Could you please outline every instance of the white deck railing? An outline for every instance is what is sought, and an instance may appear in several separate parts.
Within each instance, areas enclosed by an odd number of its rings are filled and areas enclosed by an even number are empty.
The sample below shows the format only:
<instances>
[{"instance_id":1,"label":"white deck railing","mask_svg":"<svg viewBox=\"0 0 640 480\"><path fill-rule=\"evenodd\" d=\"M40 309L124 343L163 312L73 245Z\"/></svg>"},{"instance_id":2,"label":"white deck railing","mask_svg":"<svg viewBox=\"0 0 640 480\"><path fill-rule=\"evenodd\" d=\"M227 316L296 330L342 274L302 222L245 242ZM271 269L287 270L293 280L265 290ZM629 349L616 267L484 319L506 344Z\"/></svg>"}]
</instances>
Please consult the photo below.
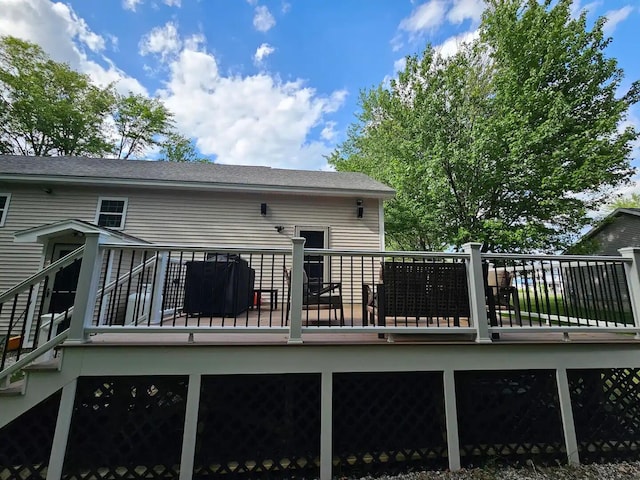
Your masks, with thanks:
<instances>
[{"instance_id":1,"label":"white deck railing","mask_svg":"<svg viewBox=\"0 0 640 480\"><path fill-rule=\"evenodd\" d=\"M559 256L480 253L479 244L467 244L463 252L419 252L304 249L303 239L293 239L292 249L164 244L160 245L125 245L103 244L97 248L91 280L95 292L89 301L93 306L78 329L81 339L71 335L69 340L86 340L90 334L143 332L152 333L286 333L291 343L301 342L303 335L340 333L415 334L471 334L479 342L490 342L502 333L598 332L640 333L637 304L639 285L637 251L626 249L623 256Z\"/></svg>"}]
</instances>

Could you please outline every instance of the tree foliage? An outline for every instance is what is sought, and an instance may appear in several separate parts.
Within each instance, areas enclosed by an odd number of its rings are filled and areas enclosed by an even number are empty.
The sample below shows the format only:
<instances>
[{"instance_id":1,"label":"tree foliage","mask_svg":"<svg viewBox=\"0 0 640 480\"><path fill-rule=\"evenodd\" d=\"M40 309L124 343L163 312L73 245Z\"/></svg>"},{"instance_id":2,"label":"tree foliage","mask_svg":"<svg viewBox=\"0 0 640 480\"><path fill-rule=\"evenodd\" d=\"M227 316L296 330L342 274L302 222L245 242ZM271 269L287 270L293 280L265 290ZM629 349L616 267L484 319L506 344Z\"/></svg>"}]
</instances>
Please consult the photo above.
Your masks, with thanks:
<instances>
[{"instance_id":1,"label":"tree foliage","mask_svg":"<svg viewBox=\"0 0 640 480\"><path fill-rule=\"evenodd\" d=\"M445 59L428 46L421 56L408 57L405 69L389 84L361 93L361 111L346 140L328 159L339 170L361 170L393 186L398 194L386 207L386 232L394 247L429 249L457 247L468 241L482 241L486 250L505 251L557 250L568 244L589 220L585 212L605 202L610 189L626 181L632 172L629 162L631 143L639 134L631 128L618 130L631 104L638 101L638 83L622 96L616 97L623 76L615 61L604 54L609 41L602 35L603 19L588 30L585 15L572 19L570 0L548 1L493 0L484 15L478 40Z\"/></svg>"},{"instance_id":2,"label":"tree foliage","mask_svg":"<svg viewBox=\"0 0 640 480\"><path fill-rule=\"evenodd\" d=\"M612 201L606 205L607 212L611 212L619 208L640 208L640 193L633 193L628 196L621 196Z\"/></svg>"},{"instance_id":3,"label":"tree foliage","mask_svg":"<svg viewBox=\"0 0 640 480\"><path fill-rule=\"evenodd\" d=\"M0 36L0 153L43 156L64 155L116 157L125 159L139 157L148 152L150 148L166 145L170 139L180 139L173 126L173 116L160 100L130 93L126 95L118 94L112 85L102 88L94 85L88 76L72 70L69 65L51 60L39 46L16 38Z\"/></svg>"},{"instance_id":4,"label":"tree foliage","mask_svg":"<svg viewBox=\"0 0 640 480\"><path fill-rule=\"evenodd\" d=\"M2 143L13 152L28 155L101 155L109 151L110 146L101 133L101 128L114 103L111 89L101 89L93 85L87 76L71 70L67 65L51 61L39 46L11 37L1 37L0 42L0 90L2 109Z\"/></svg>"},{"instance_id":5,"label":"tree foliage","mask_svg":"<svg viewBox=\"0 0 640 480\"><path fill-rule=\"evenodd\" d=\"M176 162L200 162L204 163L210 161L207 159L199 156L193 143L190 139L178 133L174 132L167 136L166 140L161 146L161 160Z\"/></svg>"},{"instance_id":6,"label":"tree foliage","mask_svg":"<svg viewBox=\"0 0 640 480\"><path fill-rule=\"evenodd\" d=\"M158 99L150 98L140 95L130 94L126 96L117 95L115 104L114 119L117 133L116 156L124 159L139 156L152 146L162 146L173 134L173 119L171 114Z\"/></svg>"}]
</instances>

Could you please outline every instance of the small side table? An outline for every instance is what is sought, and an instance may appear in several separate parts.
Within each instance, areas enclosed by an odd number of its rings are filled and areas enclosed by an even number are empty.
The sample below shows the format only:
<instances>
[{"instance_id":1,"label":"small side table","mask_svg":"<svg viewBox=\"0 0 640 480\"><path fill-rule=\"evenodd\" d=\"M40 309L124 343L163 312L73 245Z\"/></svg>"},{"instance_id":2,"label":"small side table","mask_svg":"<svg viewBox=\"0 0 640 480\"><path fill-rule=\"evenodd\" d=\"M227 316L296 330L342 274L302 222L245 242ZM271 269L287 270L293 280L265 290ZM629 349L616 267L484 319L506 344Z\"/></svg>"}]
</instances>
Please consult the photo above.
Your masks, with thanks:
<instances>
[{"instance_id":1,"label":"small side table","mask_svg":"<svg viewBox=\"0 0 640 480\"><path fill-rule=\"evenodd\" d=\"M262 295L268 293L269 295L269 307L270 311L277 310L278 306L278 289L253 289L253 297L255 300L254 304L250 305L252 310L256 308L256 306L260 304L262 297Z\"/></svg>"}]
</instances>

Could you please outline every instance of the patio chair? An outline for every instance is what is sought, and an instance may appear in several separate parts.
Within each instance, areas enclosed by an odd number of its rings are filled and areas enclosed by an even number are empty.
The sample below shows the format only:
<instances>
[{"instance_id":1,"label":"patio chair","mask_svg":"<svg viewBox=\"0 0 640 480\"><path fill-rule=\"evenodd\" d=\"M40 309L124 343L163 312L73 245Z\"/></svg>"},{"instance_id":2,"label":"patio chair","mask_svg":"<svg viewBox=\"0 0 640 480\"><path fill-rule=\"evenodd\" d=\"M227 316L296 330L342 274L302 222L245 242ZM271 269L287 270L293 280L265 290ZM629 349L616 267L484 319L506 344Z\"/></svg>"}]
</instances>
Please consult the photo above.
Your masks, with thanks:
<instances>
[{"instance_id":1,"label":"patio chair","mask_svg":"<svg viewBox=\"0 0 640 480\"><path fill-rule=\"evenodd\" d=\"M329 320L331 320L331 310L335 315L335 319L340 321L340 325L344 325L344 315L342 299L342 286L340 282L332 282L309 284L307 273L303 269L303 287L302 308L306 310L327 308L330 310L329 315ZM287 283L287 298L286 319L288 323L290 308L291 284L291 272L285 268L284 272ZM338 317L338 310L341 315Z\"/></svg>"},{"instance_id":2,"label":"patio chair","mask_svg":"<svg viewBox=\"0 0 640 480\"><path fill-rule=\"evenodd\" d=\"M486 283L485 288L490 317L490 322L492 326L498 326L498 313L502 310L513 311L516 322L520 325L522 324L517 288L512 285L515 276L505 268L498 268L490 269L488 264L484 264Z\"/></svg>"},{"instance_id":3,"label":"patio chair","mask_svg":"<svg viewBox=\"0 0 640 480\"><path fill-rule=\"evenodd\" d=\"M470 316L466 268L464 263L406 262L389 262L382 265L382 282L372 287L363 283L363 302L368 302L363 307L363 317L369 324L384 326L389 318L406 323L409 318L419 321L424 318L430 322L437 318L452 319L454 326L459 326L461 318ZM375 288L375 295L372 294Z\"/></svg>"}]
</instances>

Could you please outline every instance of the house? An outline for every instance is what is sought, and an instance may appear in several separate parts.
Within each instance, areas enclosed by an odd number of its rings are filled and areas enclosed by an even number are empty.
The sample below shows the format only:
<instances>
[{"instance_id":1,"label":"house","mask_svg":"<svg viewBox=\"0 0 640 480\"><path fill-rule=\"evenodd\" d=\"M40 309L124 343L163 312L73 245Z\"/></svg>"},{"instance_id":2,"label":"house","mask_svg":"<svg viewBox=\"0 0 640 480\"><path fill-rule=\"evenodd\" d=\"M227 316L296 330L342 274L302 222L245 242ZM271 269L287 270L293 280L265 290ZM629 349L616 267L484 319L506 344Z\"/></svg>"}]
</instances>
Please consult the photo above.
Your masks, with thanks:
<instances>
[{"instance_id":1,"label":"house","mask_svg":"<svg viewBox=\"0 0 640 480\"><path fill-rule=\"evenodd\" d=\"M0 315L8 320L8 341L0 343L0 478L181 478L245 479L336 478L500 464L549 465L639 458L638 420L640 416L640 249L626 249L620 257L482 253L480 243L467 243L462 252L393 252L383 250L382 201L394 192L362 175L206 165L183 165L88 159L37 159L2 157L0 179L3 195L1 260L16 268L27 257L36 271L0 295ZM219 290L207 290L208 310L188 307L189 270L215 271L221 263L236 277ZM517 286L499 308L491 304L484 265L491 263L515 275ZM583 295L577 305L567 302L567 268L589 272L590 284L607 291L605 303ZM63 270L77 267L78 289L63 312L43 309ZM312 311L304 273L330 281L328 308ZM274 295L267 304L251 304L238 288L253 284L253 293ZM52 256L56 245L70 248L85 244L59 260ZM232 290L231 310L210 306L227 295ZM307 251L298 234L312 245L331 248ZM465 308L452 313L442 307L453 303ZM622 282L608 281L614 271Z\"/></svg>"},{"instance_id":2,"label":"house","mask_svg":"<svg viewBox=\"0 0 640 480\"><path fill-rule=\"evenodd\" d=\"M619 255L618 249L626 247L640 246L640 208L618 208L608 215L582 237L571 250L577 253L585 253L603 255Z\"/></svg>"},{"instance_id":3,"label":"house","mask_svg":"<svg viewBox=\"0 0 640 480\"><path fill-rule=\"evenodd\" d=\"M66 232L64 236L55 228L40 233L40 242L50 239L46 262L56 259L83 243L83 229L89 224L145 242L156 243L166 242L201 245L290 247L290 237L304 236L307 246L319 248L380 250L384 248L383 202L395 194L392 189L360 173L290 170L262 167L70 157L0 156L0 293L43 266L42 247L28 230L74 219L77 223L60 225ZM17 239L22 242L15 243L15 234L26 232Z\"/></svg>"}]
</instances>

